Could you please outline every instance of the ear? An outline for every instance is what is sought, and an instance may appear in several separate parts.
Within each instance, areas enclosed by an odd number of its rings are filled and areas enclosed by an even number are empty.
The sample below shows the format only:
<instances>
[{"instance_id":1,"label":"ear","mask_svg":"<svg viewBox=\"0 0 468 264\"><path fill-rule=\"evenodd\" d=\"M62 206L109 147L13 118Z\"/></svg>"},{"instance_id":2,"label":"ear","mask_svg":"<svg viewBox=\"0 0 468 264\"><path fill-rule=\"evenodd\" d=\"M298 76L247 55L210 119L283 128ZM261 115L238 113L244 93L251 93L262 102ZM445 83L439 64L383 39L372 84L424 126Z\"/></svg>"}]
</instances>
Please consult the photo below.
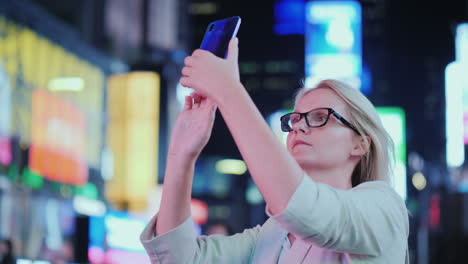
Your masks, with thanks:
<instances>
[{"instance_id":1,"label":"ear","mask_svg":"<svg viewBox=\"0 0 468 264\"><path fill-rule=\"evenodd\" d=\"M351 153L352 156L362 156L367 154L370 150L371 143L372 141L370 137L368 136L356 136L354 141L354 145L352 150Z\"/></svg>"}]
</instances>

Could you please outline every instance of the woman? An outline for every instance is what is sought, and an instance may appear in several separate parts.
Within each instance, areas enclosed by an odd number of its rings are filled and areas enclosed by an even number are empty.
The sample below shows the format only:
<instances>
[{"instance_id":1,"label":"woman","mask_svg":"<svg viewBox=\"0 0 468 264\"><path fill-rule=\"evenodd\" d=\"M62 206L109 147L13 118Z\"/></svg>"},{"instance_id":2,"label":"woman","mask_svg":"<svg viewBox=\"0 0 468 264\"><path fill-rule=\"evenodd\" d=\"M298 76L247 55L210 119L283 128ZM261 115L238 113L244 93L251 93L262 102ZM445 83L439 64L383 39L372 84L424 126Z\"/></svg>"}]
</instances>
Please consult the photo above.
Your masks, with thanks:
<instances>
[{"instance_id":1,"label":"woman","mask_svg":"<svg viewBox=\"0 0 468 264\"><path fill-rule=\"evenodd\" d=\"M296 98L295 112L281 117L282 129L288 132L287 151L276 139L240 82L237 62L238 42L235 38L230 44L227 59L219 59L207 51L197 50L186 59L181 84L194 89L198 92L186 98L185 105L175 124L170 145L161 206L160 210L142 234L141 239L153 263L401 263L408 262L407 248L408 218L404 202L387 183L392 175L390 164L392 144L373 106L362 94L340 82L332 80L323 81L314 89L300 91ZM266 201L269 218L265 224L228 237L222 236L196 237L190 212L190 195L195 160L209 139L216 107L218 107L249 169L251 175Z\"/></svg>"}]
</instances>

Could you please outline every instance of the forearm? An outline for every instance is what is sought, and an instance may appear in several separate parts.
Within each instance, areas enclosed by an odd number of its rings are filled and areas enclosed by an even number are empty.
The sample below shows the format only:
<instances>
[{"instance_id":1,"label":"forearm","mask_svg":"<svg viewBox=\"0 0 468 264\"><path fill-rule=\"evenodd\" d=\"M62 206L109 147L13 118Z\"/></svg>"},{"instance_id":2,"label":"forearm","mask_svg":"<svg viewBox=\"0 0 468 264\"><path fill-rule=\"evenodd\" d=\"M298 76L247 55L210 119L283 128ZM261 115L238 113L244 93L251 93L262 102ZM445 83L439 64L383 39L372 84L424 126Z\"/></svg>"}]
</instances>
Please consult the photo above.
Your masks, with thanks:
<instances>
[{"instance_id":1,"label":"forearm","mask_svg":"<svg viewBox=\"0 0 468 264\"><path fill-rule=\"evenodd\" d=\"M183 223L191 213L190 209L191 193L195 163L195 159L180 155L175 155L169 154L168 156L164 182L160 209L158 215L158 220L156 224L156 234L158 235L163 234L173 229Z\"/></svg>"},{"instance_id":2,"label":"forearm","mask_svg":"<svg viewBox=\"0 0 468 264\"><path fill-rule=\"evenodd\" d=\"M232 135L241 154L249 169L250 173L266 201L272 214L277 214L283 210L302 179L303 172L297 163L293 158L275 137L241 83L232 85L232 93L223 98L219 98L219 109Z\"/></svg>"}]
</instances>

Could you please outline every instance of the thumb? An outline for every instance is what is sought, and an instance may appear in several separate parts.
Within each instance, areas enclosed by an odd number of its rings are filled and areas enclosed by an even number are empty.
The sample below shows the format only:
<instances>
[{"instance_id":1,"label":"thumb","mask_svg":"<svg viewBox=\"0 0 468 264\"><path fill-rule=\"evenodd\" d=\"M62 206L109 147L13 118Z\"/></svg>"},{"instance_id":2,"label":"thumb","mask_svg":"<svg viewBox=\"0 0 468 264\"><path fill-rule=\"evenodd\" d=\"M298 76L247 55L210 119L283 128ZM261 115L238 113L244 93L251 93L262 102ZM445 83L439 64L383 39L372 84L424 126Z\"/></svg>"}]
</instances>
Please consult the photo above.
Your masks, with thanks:
<instances>
[{"instance_id":1,"label":"thumb","mask_svg":"<svg viewBox=\"0 0 468 264\"><path fill-rule=\"evenodd\" d=\"M227 60L233 61L237 63L238 61L238 39L237 37L230 39L228 50Z\"/></svg>"}]
</instances>

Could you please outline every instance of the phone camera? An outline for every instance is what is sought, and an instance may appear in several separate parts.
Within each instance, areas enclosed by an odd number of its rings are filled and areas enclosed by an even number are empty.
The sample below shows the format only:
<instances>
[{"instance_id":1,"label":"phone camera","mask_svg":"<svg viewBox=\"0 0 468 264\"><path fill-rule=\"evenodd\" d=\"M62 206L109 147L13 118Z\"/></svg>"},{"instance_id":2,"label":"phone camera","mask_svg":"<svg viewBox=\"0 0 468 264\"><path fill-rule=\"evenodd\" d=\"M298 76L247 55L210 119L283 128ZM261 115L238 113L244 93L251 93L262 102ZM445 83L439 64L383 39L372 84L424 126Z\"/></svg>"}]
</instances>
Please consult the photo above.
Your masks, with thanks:
<instances>
[{"instance_id":1,"label":"phone camera","mask_svg":"<svg viewBox=\"0 0 468 264\"><path fill-rule=\"evenodd\" d=\"M209 28L209 32L211 32L214 28L215 25L213 24L211 24Z\"/></svg>"}]
</instances>

